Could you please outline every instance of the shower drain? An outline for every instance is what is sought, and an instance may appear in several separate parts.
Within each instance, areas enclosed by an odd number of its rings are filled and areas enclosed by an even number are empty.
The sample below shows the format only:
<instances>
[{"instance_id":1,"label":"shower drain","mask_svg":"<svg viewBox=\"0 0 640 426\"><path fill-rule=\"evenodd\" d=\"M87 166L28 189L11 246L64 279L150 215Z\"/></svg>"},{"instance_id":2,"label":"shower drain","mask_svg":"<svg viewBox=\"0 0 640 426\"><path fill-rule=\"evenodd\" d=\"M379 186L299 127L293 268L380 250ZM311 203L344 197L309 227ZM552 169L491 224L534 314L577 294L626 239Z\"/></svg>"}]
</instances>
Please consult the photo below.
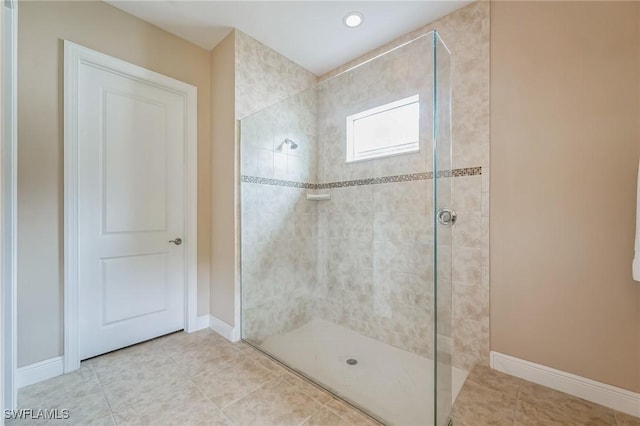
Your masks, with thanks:
<instances>
[{"instance_id":1,"label":"shower drain","mask_svg":"<svg viewBox=\"0 0 640 426\"><path fill-rule=\"evenodd\" d=\"M346 363L351 366L358 364L358 360L353 358L350 358L346 360Z\"/></svg>"}]
</instances>

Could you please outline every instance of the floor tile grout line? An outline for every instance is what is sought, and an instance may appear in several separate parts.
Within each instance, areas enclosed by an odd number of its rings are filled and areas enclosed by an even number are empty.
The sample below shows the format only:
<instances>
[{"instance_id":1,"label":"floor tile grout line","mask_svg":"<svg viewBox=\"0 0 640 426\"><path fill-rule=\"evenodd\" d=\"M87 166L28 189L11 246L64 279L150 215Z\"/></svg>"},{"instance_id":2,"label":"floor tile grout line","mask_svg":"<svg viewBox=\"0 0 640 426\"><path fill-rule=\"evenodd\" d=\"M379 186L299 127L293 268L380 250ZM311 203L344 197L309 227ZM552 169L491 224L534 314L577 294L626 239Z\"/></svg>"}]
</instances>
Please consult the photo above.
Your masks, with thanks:
<instances>
[{"instance_id":1,"label":"floor tile grout line","mask_svg":"<svg viewBox=\"0 0 640 426\"><path fill-rule=\"evenodd\" d=\"M354 424L354 423L343 417L337 410L333 409L328 405L331 401L335 400L346 405L356 411L368 420L381 425L385 425L382 421L378 420L359 409L348 402L338 397L334 397L326 403L323 407L328 409L332 413L344 421L350 424Z\"/></svg>"},{"instance_id":2,"label":"floor tile grout line","mask_svg":"<svg viewBox=\"0 0 640 426\"><path fill-rule=\"evenodd\" d=\"M518 379L518 386L516 392L516 396L514 400L514 406L512 416L512 420L513 418L512 424L513 426L517 426L517 421L518 405L521 387L522 387L522 379Z\"/></svg>"},{"instance_id":3,"label":"floor tile grout line","mask_svg":"<svg viewBox=\"0 0 640 426\"><path fill-rule=\"evenodd\" d=\"M271 379L251 390L242 396L221 408L214 402L208 398L200 386L196 385L199 391L204 394L205 398L209 401L233 424L236 424L224 411L232 405L244 399L253 393L269 384L280 380L289 386L294 387L291 383L287 382L281 375L277 375L263 366L256 360L244 354L240 354L241 356L245 356L259 366L274 376ZM304 393L308 398L318 404L318 409L300 423L298 424L301 426L309 420L321 410L324 408L324 405L306 393Z\"/></svg>"},{"instance_id":4,"label":"floor tile grout line","mask_svg":"<svg viewBox=\"0 0 640 426\"><path fill-rule=\"evenodd\" d=\"M117 426L119 422L116 420L114 411L113 410L111 404L102 384L102 382L98 373L94 366L92 361L88 361L88 364L93 372L95 376L103 396L107 404L109 411L110 416L112 420L113 424Z\"/></svg>"},{"instance_id":5,"label":"floor tile grout line","mask_svg":"<svg viewBox=\"0 0 640 426\"><path fill-rule=\"evenodd\" d=\"M349 407L365 417L377 423L385 424L362 410L328 389L308 378L302 374L268 353L263 351L250 343L242 341L257 352L258 356L263 356L272 361L302 380L308 382L329 394L331 398L325 405L329 403L334 399L345 404ZM348 423L352 423L340 416L330 408L326 407L332 412L333 412Z\"/></svg>"},{"instance_id":6,"label":"floor tile grout line","mask_svg":"<svg viewBox=\"0 0 640 426\"><path fill-rule=\"evenodd\" d=\"M216 371L211 368L204 368L192 376L187 375L182 369L181 372L198 390L200 392L221 412L230 405L236 402L255 390L254 388L246 394L223 407L220 406L211 400L206 394L206 390L201 387L194 379L197 376L206 372ZM259 367L272 374L272 373L262 366L257 362L249 357L247 357L239 350L232 346L233 349L237 358L231 359L218 367L217 370L220 371L230 367L231 364L235 362L241 362L245 359L251 361ZM172 358L172 361L178 365L177 361ZM262 386L261 384L258 388ZM268 381L274 380L272 379Z\"/></svg>"},{"instance_id":7,"label":"floor tile grout line","mask_svg":"<svg viewBox=\"0 0 640 426\"><path fill-rule=\"evenodd\" d=\"M201 388L193 379L194 376L192 377L186 374L180 367L177 361L169 355L168 356L177 367L179 372L197 389L199 393L217 409L220 413L222 415L228 419L232 424L235 424L223 411L219 406L208 397L204 389ZM234 360L229 360L227 363L223 364L225 366ZM202 373L204 369L199 372L196 375Z\"/></svg>"},{"instance_id":8,"label":"floor tile grout line","mask_svg":"<svg viewBox=\"0 0 640 426\"><path fill-rule=\"evenodd\" d=\"M310 415L298 424L298 426L302 426L306 423L323 409L325 407L321 404L319 404L319 408L316 410ZM316 400L307 395L306 396L312 400L312 401L317 402Z\"/></svg>"},{"instance_id":9,"label":"floor tile grout line","mask_svg":"<svg viewBox=\"0 0 640 426\"><path fill-rule=\"evenodd\" d=\"M176 371L189 381L193 383L193 382L180 367L177 361L174 360L170 355L170 350L163 348L158 347L159 340L167 336L160 336L160 337L150 340L151 344L149 350L153 351L160 357L174 364ZM112 408L107 396L106 400L107 399L110 409ZM113 418L116 414L111 410ZM194 385L199 392L200 390L194 383ZM116 420L115 423L117 425L119 424ZM186 346L191 346L190 344ZM105 396L106 398L106 391Z\"/></svg>"},{"instance_id":10,"label":"floor tile grout line","mask_svg":"<svg viewBox=\"0 0 640 426\"><path fill-rule=\"evenodd\" d=\"M187 380L192 383L195 388L202 394L202 396L210 402L222 413L222 408L220 407L208 397L204 389L190 377L183 373Z\"/></svg>"},{"instance_id":11,"label":"floor tile grout line","mask_svg":"<svg viewBox=\"0 0 640 426\"><path fill-rule=\"evenodd\" d=\"M194 374L191 376L187 376L191 379L195 378L195 377L208 372L213 372L221 370L226 368L232 363L236 360L232 359L231 359L217 366L204 367L204 368L198 371Z\"/></svg>"},{"instance_id":12,"label":"floor tile grout line","mask_svg":"<svg viewBox=\"0 0 640 426\"><path fill-rule=\"evenodd\" d=\"M282 375L277 375L264 367L255 359L252 358L247 355L251 361L268 371L275 376L272 379L253 389L246 394L228 404L220 409L223 413L228 418L233 422L224 412L226 409L257 391L273 382L280 381L289 386L294 387L294 385L289 382ZM333 412L327 405L327 404L336 398L332 397L324 404L311 396L306 392L301 392L312 401L318 403L318 408L309 416L299 423L299 426L302 426L323 409L326 408ZM352 423L338 415L339 418L352 425ZM304 378L294 373L295 376L307 382Z\"/></svg>"},{"instance_id":13,"label":"floor tile grout line","mask_svg":"<svg viewBox=\"0 0 640 426\"><path fill-rule=\"evenodd\" d=\"M236 424L224 411L219 409L220 414L229 421L232 425L236 425Z\"/></svg>"},{"instance_id":14,"label":"floor tile grout line","mask_svg":"<svg viewBox=\"0 0 640 426\"><path fill-rule=\"evenodd\" d=\"M350 424L354 424L343 417L335 410L334 410L328 405L334 398L331 399L322 407L325 408L331 413L335 415L342 420Z\"/></svg>"},{"instance_id":15,"label":"floor tile grout line","mask_svg":"<svg viewBox=\"0 0 640 426\"><path fill-rule=\"evenodd\" d=\"M312 413L312 415L305 419L299 424L301 425L307 422L324 408L330 410L330 412L335 413L327 406L334 398L334 396L299 374L294 370L291 369L275 360L275 363L280 366L285 370L283 374L278 375L264 367L257 358L262 354L256 353L257 357L255 358L250 355L240 351L242 356L246 357L268 371L275 376L273 379L254 389L247 394L225 406L222 410L225 410L237 402L247 397L252 393L274 381L281 379L283 383L293 387L295 386L285 378L285 373L288 373L300 380L304 383L317 389L322 392L327 392L327 394L330 398L327 402L323 403L312 396L307 392L301 392L308 398L318 404L318 409ZM339 418L350 424L352 423L338 415ZM265 360L272 361L271 357L265 357Z\"/></svg>"},{"instance_id":16,"label":"floor tile grout line","mask_svg":"<svg viewBox=\"0 0 640 426\"><path fill-rule=\"evenodd\" d=\"M614 414L614 419L616 426L623 426L621 422L619 421L618 417L619 416L615 414L619 412L616 410L614 410L613 416Z\"/></svg>"},{"instance_id":17,"label":"floor tile grout line","mask_svg":"<svg viewBox=\"0 0 640 426\"><path fill-rule=\"evenodd\" d=\"M223 409L218 406L215 402L208 397L206 393L197 383L193 382L198 391L199 391L204 398L208 401L218 410L220 414L226 418L233 425L235 425L235 422L225 413L224 413Z\"/></svg>"},{"instance_id":18,"label":"floor tile grout line","mask_svg":"<svg viewBox=\"0 0 640 426\"><path fill-rule=\"evenodd\" d=\"M231 406L232 405L240 401L246 397L270 383L275 381L280 378L277 376L275 376L266 382L261 384L235 400L225 405L221 410L225 410Z\"/></svg>"},{"instance_id":19,"label":"floor tile grout line","mask_svg":"<svg viewBox=\"0 0 640 426\"><path fill-rule=\"evenodd\" d=\"M174 363L177 368L177 370L188 382L194 386L201 395L201 396L215 407L221 415L231 422L232 426L236 424L217 404L208 397L205 391L201 386L197 384L193 378L194 377L209 369L202 369L192 376L188 375L181 367L177 360L171 356L171 350L166 350L164 356ZM232 363L235 359L231 359L220 366L219 370L220 369L226 368L227 365ZM197 343L191 343L185 347L198 346L200 345ZM242 356L242 354L237 349L233 348L237 355Z\"/></svg>"},{"instance_id":20,"label":"floor tile grout line","mask_svg":"<svg viewBox=\"0 0 640 426\"><path fill-rule=\"evenodd\" d=\"M320 391L321 392L326 393L330 397L328 401L324 403L310 394L306 392L300 392L302 393L306 396L315 401L323 407L334 398L331 394L327 392L320 388L315 387ZM295 387L295 385L288 381L286 379L283 374L279 377L282 378L284 382L291 386ZM306 381L299 376L295 376L297 377L305 382L311 386L316 386L312 383L310 383Z\"/></svg>"},{"instance_id":21,"label":"floor tile grout line","mask_svg":"<svg viewBox=\"0 0 640 426\"><path fill-rule=\"evenodd\" d=\"M516 417L518 413L518 406L520 401L521 403L521 395L522 383L522 379L519 379L517 391L516 389L515 404L513 415L513 425L516 426Z\"/></svg>"},{"instance_id":22,"label":"floor tile grout line","mask_svg":"<svg viewBox=\"0 0 640 426\"><path fill-rule=\"evenodd\" d=\"M518 398L514 398L513 402L512 415L512 424L513 426L517 426L517 418L516 418L518 410Z\"/></svg>"},{"instance_id":23,"label":"floor tile grout line","mask_svg":"<svg viewBox=\"0 0 640 426\"><path fill-rule=\"evenodd\" d=\"M240 350L236 348L231 343L231 347L235 353L235 357L219 365L215 366L205 367L200 370L191 376L187 376L193 380L193 378L202 374L209 371L213 371L213 369L221 370L225 368L234 361L245 356ZM177 361L171 357L171 360L177 364L179 369L180 368Z\"/></svg>"},{"instance_id":24,"label":"floor tile grout line","mask_svg":"<svg viewBox=\"0 0 640 426\"><path fill-rule=\"evenodd\" d=\"M267 355L265 359L273 362L282 367L286 371L273 379L282 379L282 381L290 386L294 387L294 385L285 378L285 372L297 378L306 384L315 388L322 392L326 392L330 398L327 402L323 403L306 392L300 392L313 401L317 402L321 406L313 415L306 419L304 421L301 425L308 421L316 414L324 408L328 408L333 414L333 410L326 406L334 399L338 398L326 390L320 387L316 384L279 361L278 360ZM257 363L260 364L256 359L247 354L245 355ZM352 423L340 416L337 416L346 422ZM262 355L258 352L256 352L257 356ZM359 409L358 412L362 412Z\"/></svg>"},{"instance_id":25,"label":"floor tile grout line","mask_svg":"<svg viewBox=\"0 0 640 426\"><path fill-rule=\"evenodd\" d=\"M238 360L238 362L248 361L251 362L259 368L262 369L271 375L275 376L269 380L269 381L262 384L255 388L254 388L242 397L234 401L235 402L236 402L240 399L257 389L261 387L267 383L272 381L280 377L269 370L265 367L260 364L257 360L250 358L246 359L242 359L242 353L241 355L241 359ZM224 368L228 368L226 364L231 364L233 360L228 363L226 363ZM229 404L224 407L224 408L228 407Z\"/></svg>"},{"instance_id":26,"label":"floor tile grout line","mask_svg":"<svg viewBox=\"0 0 640 426\"><path fill-rule=\"evenodd\" d=\"M540 404L532 399L523 399L521 396L521 389L519 389L518 392L517 402L523 403L545 411L555 416L556 419L562 420L571 421L572 417L568 414L559 411L554 407L547 407ZM614 422L611 426L616 426L618 422L613 409L599 405L575 396L543 386L533 382L528 382L540 387L544 388L545 391L551 391L557 393L564 394L563 396L571 400L578 400L583 401L598 408L603 408L612 415ZM525 380L521 380L521 387L528 381Z\"/></svg>"}]
</instances>

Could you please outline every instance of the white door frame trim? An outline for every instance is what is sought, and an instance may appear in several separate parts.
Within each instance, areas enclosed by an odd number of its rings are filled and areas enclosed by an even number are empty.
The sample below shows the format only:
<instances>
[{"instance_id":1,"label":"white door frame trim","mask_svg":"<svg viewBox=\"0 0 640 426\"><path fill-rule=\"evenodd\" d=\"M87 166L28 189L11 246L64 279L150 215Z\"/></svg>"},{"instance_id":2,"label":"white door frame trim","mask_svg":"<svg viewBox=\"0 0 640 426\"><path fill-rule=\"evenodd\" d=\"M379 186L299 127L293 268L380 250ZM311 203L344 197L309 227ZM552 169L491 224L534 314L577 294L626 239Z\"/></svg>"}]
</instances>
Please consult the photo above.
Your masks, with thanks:
<instances>
[{"instance_id":1,"label":"white door frame trim","mask_svg":"<svg viewBox=\"0 0 640 426\"><path fill-rule=\"evenodd\" d=\"M78 269L78 145L77 131L78 69L80 64L86 64L166 89L183 96L186 109L185 126L186 137L185 156L186 187L185 192L185 303L185 331L189 332L197 330L197 88L191 85L64 40L64 47L64 373L80 368L79 343L79 315L78 298L79 294Z\"/></svg>"},{"instance_id":2,"label":"white door frame trim","mask_svg":"<svg viewBox=\"0 0 640 426\"><path fill-rule=\"evenodd\" d=\"M2 409L15 409L17 405L17 331L16 327L17 321L17 66L18 4L16 0L4 0L2 7L2 25L9 23L9 28L2 28L2 63L10 65L10 70L3 68L2 73L9 71L9 75L3 75L3 91L7 89L10 93L3 92L2 99L10 99L9 104L4 104L2 111L2 148L2 164L0 168L2 172L2 230L1 234L2 240L2 293L1 299L3 316L1 333L2 337ZM5 127L9 129L9 137L5 132ZM9 34L9 41L3 38Z\"/></svg>"}]
</instances>

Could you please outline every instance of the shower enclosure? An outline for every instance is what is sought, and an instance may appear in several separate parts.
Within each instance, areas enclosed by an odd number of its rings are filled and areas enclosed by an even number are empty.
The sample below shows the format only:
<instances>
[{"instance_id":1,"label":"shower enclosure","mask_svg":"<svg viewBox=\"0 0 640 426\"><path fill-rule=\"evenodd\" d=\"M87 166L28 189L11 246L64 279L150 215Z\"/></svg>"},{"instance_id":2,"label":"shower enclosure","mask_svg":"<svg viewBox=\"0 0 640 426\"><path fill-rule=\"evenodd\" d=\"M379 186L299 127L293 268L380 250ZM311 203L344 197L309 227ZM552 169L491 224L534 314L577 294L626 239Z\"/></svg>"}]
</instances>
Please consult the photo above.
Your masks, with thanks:
<instances>
[{"instance_id":1,"label":"shower enclosure","mask_svg":"<svg viewBox=\"0 0 640 426\"><path fill-rule=\"evenodd\" d=\"M446 425L452 401L451 336L452 258L451 227L456 218L452 206L452 180L450 117L450 54L437 33L430 32L240 121L241 189L242 339L387 424Z\"/></svg>"}]
</instances>

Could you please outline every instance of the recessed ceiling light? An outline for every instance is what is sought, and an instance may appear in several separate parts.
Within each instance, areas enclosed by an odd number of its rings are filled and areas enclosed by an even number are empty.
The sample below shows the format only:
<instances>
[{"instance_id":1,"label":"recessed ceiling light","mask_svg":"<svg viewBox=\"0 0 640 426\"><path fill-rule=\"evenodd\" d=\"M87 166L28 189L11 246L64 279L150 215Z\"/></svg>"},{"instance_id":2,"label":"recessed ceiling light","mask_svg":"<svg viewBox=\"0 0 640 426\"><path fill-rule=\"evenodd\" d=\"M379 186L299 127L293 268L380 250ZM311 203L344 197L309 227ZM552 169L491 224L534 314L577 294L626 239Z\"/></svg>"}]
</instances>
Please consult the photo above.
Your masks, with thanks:
<instances>
[{"instance_id":1,"label":"recessed ceiling light","mask_svg":"<svg viewBox=\"0 0 640 426\"><path fill-rule=\"evenodd\" d=\"M344 24L349 27L352 28L358 27L362 23L363 19L363 15L361 13L357 12L351 12L346 15L343 19Z\"/></svg>"}]
</instances>

